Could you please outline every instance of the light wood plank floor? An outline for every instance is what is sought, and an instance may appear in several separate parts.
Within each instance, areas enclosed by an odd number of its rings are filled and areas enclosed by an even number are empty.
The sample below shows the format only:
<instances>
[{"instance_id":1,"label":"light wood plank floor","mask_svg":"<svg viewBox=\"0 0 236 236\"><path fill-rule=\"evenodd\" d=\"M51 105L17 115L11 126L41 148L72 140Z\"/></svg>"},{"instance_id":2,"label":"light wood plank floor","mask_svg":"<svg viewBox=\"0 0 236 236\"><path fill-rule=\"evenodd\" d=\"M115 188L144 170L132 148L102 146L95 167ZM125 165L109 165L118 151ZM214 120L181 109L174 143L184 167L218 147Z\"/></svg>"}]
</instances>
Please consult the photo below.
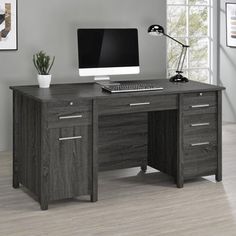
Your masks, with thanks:
<instances>
[{"instance_id":1,"label":"light wood plank floor","mask_svg":"<svg viewBox=\"0 0 236 236\"><path fill-rule=\"evenodd\" d=\"M194 236L236 236L236 230L236 125L230 125L224 125L223 132L223 160L224 178L222 183L215 183L214 177L201 178L185 183L184 189L177 189L170 177L149 169L147 174L141 174L137 168L127 170L104 172L99 175L99 201L95 203L89 203L87 198L83 198L57 202L49 205L49 211L40 211L38 203L21 189L11 189L11 153L0 153L0 236L42 236L46 235L53 236L72 235L85 236L95 235L102 236L132 236L167 235Z\"/></svg>"}]
</instances>

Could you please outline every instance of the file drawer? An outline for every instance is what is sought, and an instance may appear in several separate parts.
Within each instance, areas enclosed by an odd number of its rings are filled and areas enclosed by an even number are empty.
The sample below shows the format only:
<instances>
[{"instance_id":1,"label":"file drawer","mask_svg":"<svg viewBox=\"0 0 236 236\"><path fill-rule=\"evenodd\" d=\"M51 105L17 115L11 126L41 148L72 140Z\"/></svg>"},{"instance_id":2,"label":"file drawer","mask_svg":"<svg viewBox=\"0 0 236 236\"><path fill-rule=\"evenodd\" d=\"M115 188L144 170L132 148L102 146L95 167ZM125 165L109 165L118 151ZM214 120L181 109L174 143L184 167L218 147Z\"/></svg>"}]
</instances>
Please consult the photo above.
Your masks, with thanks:
<instances>
[{"instance_id":1,"label":"file drawer","mask_svg":"<svg viewBox=\"0 0 236 236\"><path fill-rule=\"evenodd\" d=\"M143 96L139 97L137 96L133 97L113 98L104 100L100 100L98 103L98 112L105 115L108 114L134 113L135 112L155 111L162 110L169 110L176 109L178 108L177 95L162 95L158 96Z\"/></svg>"},{"instance_id":2,"label":"file drawer","mask_svg":"<svg viewBox=\"0 0 236 236\"><path fill-rule=\"evenodd\" d=\"M217 101L217 96L216 92L205 92L203 93L193 93L185 94L183 97L183 114L186 115L200 114L209 113L216 113L217 111L217 105L216 107Z\"/></svg>"},{"instance_id":3,"label":"file drawer","mask_svg":"<svg viewBox=\"0 0 236 236\"><path fill-rule=\"evenodd\" d=\"M209 144L202 145L196 146L190 146L184 150L184 166L183 170L184 178L186 179L195 177L200 176L205 176L215 174L217 170L217 145L213 142L209 142Z\"/></svg>"},{"instance_id":4,"label":"file drawer","mask_svg":"<svg viewBox=\"0 0 236 236\"><path fill-rule=\"evenodd\" d=\"M211 145L216 145L217 143L217 132L215 131L211 132L205 133L196 132L195 134L189 135L184 135L183 140L183 145L184 149L186 149L196 147L203 147Z\"/></svg>"},{"instance_id":5,"label":"file drawer","mask_svg":"<svg viewBox=\"0 0 236 236\"><path fill-rule=\"evenodd\" d=\"M192 115L184 116L183 121L184 135L188 136L190 135L194 135L203 134L212 133L216 132L217 128L217 118L216 114L212 113L214 114L208 114Z\"/></svg>"},{"instance_id":6,"label":"file drawer","mask_svg":"<svg viewBox=\"0 0 236 236\"><path fill-rule=\"evenodd\" d=\"M75 197L81 195L86 195L90 193L91 189L91 177L92 143L91 139L92 135L92 131L91 126L74 126L76 127L57 128L49 129L48 131L50 151L49 153L50 163L49 192L50 200L56 200Z\"/></svg>"}]
</instances>

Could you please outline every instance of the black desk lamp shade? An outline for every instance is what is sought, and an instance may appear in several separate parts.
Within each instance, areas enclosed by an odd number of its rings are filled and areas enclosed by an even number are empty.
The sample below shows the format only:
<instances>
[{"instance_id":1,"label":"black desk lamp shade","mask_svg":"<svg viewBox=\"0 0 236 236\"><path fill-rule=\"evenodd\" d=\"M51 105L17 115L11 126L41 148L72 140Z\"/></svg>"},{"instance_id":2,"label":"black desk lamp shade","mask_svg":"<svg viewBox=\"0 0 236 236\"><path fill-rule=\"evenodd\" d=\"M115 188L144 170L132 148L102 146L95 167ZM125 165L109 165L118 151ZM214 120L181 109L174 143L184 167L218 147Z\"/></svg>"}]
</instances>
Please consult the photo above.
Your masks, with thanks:
<instances>
[{"instance_id":1,"label":"black desk lamp shade","mask_svg":"<svg viewBox=\"0 0 236 236\"><path fill-rule=\"evenodd\" d=\"M177 74L169 79L171 80L169 81L174 82L188 82L188 79L182 75L183 71L184 62L186 57L187 51L187 50L189 47L189 46L184 44L180 42L174 38L166 34L164 29L162 26L158 25L151 25L148 29L148 33L153 36L156 36L163 35L167 37L176 42L182 46L182 50L180 56L177 69L176 72Z\"/></svg>"}]
</instances>

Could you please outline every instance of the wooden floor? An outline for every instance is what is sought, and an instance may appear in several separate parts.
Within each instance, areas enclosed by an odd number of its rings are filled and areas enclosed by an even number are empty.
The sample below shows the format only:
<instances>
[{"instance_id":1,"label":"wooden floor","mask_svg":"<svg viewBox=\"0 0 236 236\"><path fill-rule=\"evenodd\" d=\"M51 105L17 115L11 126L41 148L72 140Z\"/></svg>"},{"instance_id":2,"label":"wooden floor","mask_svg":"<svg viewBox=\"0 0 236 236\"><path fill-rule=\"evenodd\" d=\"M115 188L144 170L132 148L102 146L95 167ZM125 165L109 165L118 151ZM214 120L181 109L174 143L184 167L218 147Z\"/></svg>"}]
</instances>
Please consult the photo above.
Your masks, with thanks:
<instances>
[{"instance_id":1,"label":"wooden floor","mask_svg":"<svg viewBox=\"0 0 236 236\"><path fill-rule=\"evenodd\" d=\"M236 125L224 125L223 132L223 183L215 183L214 177L202 178L186 182L184 189L177 189L171 178L163 174L154 172L150 168L147 174L140 173L138 168L133 169L100 173L99 180L99 200L96 204L88 202L88 198L83 198L57 202L49 205L49 211L40 211L39 204L21 189L14 190L11 186L11 153L0 153L0 236L42 236L46 235L53 236L69 235L88 236L92 235L105 236L132 236L166 235L195 236L236 236Z\"/></svg>"}]
</instances>

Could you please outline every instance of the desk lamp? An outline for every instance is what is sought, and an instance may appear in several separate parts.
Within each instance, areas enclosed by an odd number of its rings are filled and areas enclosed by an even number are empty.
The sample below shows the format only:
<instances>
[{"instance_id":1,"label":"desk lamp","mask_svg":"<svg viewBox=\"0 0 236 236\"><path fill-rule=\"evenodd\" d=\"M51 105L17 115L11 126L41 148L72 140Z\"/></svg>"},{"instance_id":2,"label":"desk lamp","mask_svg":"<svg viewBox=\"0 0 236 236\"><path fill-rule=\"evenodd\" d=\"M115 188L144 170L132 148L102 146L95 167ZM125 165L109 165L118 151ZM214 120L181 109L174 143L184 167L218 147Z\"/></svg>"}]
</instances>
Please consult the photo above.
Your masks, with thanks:
<instances>
[{"instance_id":1,"label":"desk lamp","mask_svg":"<svg viewBox=\"0 0 236 236\"><path fill-rule=\"evenodd\" d=\"M178 66L176 72L177 74L174 76L170 78L170 82L188 82L189 80L185 77L182 75L183 71L184 62L186 57L187 50L189 47L189 46L184 44L180 42L174 38L165 33L165 31L163 27L159 25L151 25L148 29L148 33L153 36L161 36L163 35L167 37L176 42L182 46L182 49L178 64Z\"/></svg>"}]
</instances>

